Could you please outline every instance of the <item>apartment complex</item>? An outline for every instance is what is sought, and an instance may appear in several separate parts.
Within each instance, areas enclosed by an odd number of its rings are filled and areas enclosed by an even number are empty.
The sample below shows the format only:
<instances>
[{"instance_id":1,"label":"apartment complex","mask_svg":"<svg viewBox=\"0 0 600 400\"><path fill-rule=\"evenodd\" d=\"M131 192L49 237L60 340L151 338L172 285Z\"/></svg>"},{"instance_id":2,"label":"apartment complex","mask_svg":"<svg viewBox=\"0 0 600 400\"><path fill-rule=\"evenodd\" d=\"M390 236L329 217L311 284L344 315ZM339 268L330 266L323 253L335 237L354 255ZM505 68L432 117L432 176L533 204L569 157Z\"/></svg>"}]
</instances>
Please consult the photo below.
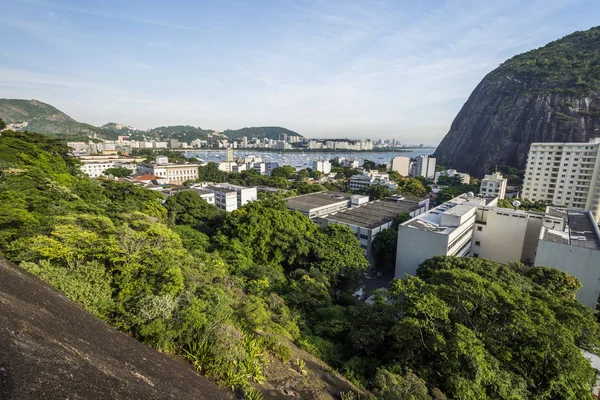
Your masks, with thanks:
<instances>
[{"instance_id":1,"label":"apartment complex","mask_svg":"<svg viewBox=\"0 0 600 400\"><path fill-rule=\"evenodd\" d=\"M324 227L331 224L339 224L347 226L355 233L358 239L366 257L373 266L374 260L371 249L373 241L377 234L383 230L392 226L394 218L399 214L405 212L409 213L413 217L427 211L429 207L429 198L416 198L408 196L398 196L372 202L368 202L368 196L356 196L359 197L366 197L367 201L363 201L360 205L360 198L356 203L352 201L353 207L318 218L318 223Z\"/></svg>"},{"instance_id":2,"label":"apartment complex","mask_svg":"<svg viewBox=\"0 0 600 400\"><path fill-rule=\"evenodd\" d=\"M532 143L529 151L522 196L527 199L534 201L548 201L555 205L572 209L585 210L591 211L596 221L600 221L600 159L598 155L600 144L600 138L596 138L587 143Z\"/></svg>"},{"instance_id":3,"label":"apartment complex","mask_svg":"<svg viewBox=\"0 0 600 400\"><path fill-rule=\"evenodd\" d=\"M407 176L410 174L410 170L411 160L409 157L399 156L397 157L392 158L391 163L391 170L396 172L402 176Z\"/></svg>"},{"instance_id":4,"label":"apartment complex","mask_svg":"<svg viewBox=\"0 0 600 400\"><path fill-rule=\"evenodd\" d=\"M414 177L421 176L430 179L434 179L435 173L436 159L432 157L424 155L420 155L414 158L411 164L410 175Z\"/></svg>"},{"instance_id":5,"label":"apartment complex","mask_svg":"<svg viewBox=\"0 0 600 400\"><path fill-rule=\"evenodd\" d=\"M361 174L353 175L349 181L349 189L353 191L359 191L364 189L372 185L382 185L394 190L397 188L397 184L389 180L389 174L375 171L367 172Z\"/></svg>"},{"instance_id":6,"label":"apartment complex","mask_svg":"<svg viewBox=\"0 0 600 400\"><path fill-rule=\"evenodd\" d=\"M454 169L449 169L445 171L439 171L435 173L434 181L437 185L439 179L442 177L456 177L460 178L462 184L469 184L470 182L470 175L465 173L461 173Z\"/></svg>"},{"instance_id":7,"label":"apartment complex","mask_svg":"<svg viewBox=\"0 0 600 400\"><path fill-rule=\"evenodd\" d=\"M480 185L480 196L485 197L497 197L500 199L504 199L506 194L507 186L507 179L503 177L501 173L495 172L489 175L485 175Z\"/></svg>"}]
</instances>

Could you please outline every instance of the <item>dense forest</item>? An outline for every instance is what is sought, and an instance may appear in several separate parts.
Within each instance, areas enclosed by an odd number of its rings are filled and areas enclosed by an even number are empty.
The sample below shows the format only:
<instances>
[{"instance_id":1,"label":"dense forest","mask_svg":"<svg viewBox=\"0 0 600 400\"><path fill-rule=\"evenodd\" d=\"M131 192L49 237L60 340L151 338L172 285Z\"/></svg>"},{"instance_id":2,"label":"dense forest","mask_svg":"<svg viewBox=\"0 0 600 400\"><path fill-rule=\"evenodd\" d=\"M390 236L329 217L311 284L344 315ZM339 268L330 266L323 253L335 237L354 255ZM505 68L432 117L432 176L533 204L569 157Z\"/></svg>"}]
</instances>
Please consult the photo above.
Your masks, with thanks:
<instances>
[{"instance_id":1,"label":"dense forest","mask_svg":"<svg viewBox=\"0 0 600 400\"><path fill-rule=\"evenodd\" d=\"M185 357L200 373L251 398L260 398L259 390L269 357L275 357L302 371L302 361L291 359L291 342L310 352L380 399L590 399L595 372L578 349L598 352L600 328L592 312L573 298L580 282L560 271L517 264L507 266L479 259L436 257L419 266L417 276L393 281L388 290L377 292L371 305L360 302L347 292L361 277L368 264L352 230L336 224L323 229L299 213L290 211L277 198L254 202L226 215L189 190L164 199L160 194L126 183L91 179L81 174L79 162L69 155L69 148L55 140L35 133L4 131L0 137L0 252L28 271L43 279L105 321L156 349Z\"/></svg>"}]
</instances>

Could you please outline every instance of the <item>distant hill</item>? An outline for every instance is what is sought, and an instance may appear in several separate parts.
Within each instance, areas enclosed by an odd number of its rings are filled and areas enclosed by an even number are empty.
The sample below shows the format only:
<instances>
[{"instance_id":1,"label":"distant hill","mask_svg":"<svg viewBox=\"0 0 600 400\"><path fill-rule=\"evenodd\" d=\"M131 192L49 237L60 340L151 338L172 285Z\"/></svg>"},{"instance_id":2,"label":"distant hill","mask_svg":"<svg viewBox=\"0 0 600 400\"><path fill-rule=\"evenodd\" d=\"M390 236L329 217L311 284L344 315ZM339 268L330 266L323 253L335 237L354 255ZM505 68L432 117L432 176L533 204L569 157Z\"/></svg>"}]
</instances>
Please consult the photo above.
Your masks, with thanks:
<instances>
[{"instance_id":1,"label":"distant hill","mask_svg":"<svg viewBox=\"0 0 600 400\"><path fill-rule=\"evenodd\" d=\"M239 140L245 136L249 138L256 138L260 139L265 138L276 140L278 139L280 134L286 134L289 136L296 136L303 137L298 133L282 127L248 127L235 130L226 130L220 133L227 136L231 140Z\"/></svg>"},{"instance_id":2,"label":"distant hill","mask_svg":"<svg viewBox=\"0 0 600 400\"><path fill-rule=\"evenodd\" d=\"M78 122L61 111L50 105L36 100L6 99L0 99L0 119L4 120L8 128L20 131L29 131L47 134L72 135L77 135L86 136L94 138L112 138L114 134L113 130L108 130L87 124Z\"/></svg>"},{"instance_id":3,"label":"distant hill","mask_svg":"<svg viewBox=\"0 0 600 400\"><path fill-rule=\"evenodd\" d=\"M188 143L197 139L205 140L209 134L232 140L238 140L243 137L263 139L267 138L276 140L282 132L290 136L302 136L288 129L280 127L250 127L234 130L228 130L218 133L213 130L186 125L163 126L145 130L140 130L125 124L110 122L100 127L78 122L63 112L48 104L35 100L11 99L0 99L0 118L7 124L7 128L18 131L28 131L60 136L74 141L80 135L84 141L88 138L107 139L114 139L120 135L126 135L138 140L167 140L172 138Z\"/></svg>"},{"instance_id":4,"label":"distant hill","mask_svg":"<svg viewBox=\"0 0 600 400\"><path fill-rule=\"evenodd\" d=\"M448 133L437 148L434 154L439 164L478 176L482 175L501 164L524 170L530 145L534 142L586 142L592 138L600 136L600 26L584 31L576 32L537 49L513 57L488 74L475 89L454 120Z\"/></svg>"}]
</instances>

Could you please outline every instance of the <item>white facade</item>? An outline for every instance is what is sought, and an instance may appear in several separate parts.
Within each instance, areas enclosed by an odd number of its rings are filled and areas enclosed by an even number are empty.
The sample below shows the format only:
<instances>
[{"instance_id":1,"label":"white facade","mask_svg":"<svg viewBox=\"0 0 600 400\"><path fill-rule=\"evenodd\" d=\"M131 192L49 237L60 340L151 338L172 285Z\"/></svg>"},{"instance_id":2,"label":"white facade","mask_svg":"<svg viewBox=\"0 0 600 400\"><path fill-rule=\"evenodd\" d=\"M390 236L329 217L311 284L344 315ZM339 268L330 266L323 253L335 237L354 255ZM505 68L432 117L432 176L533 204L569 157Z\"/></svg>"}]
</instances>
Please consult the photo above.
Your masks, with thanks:
<instances>
[{"instance_id":1,"label":"white facade","mask_svg":"<svg viewBox=\"0 0 600 400\"><path fill-rule=\"evenodd\" d=\"M600 223L600 158L598 154L600 146L600 139L594 139L587 143L532 143L529 152L522 194L523 198L535 201L548 201L555 205L572 209L585 210L591 211L596 221Z\"/></svg>"},{"instance_id":2,"label":"white facade","mask_svg":"<svg viewBox=\"0 0 600 400\"><path fill-rule=\"evenodd\" d=\"M214 193L210 191L198 188L194 188L191 190L193 190L200 195L200 197L204 199L207 203L212 205L216 205L216 200L215 193Z\"/></svg>"},{"instance_id":3,"label":"white facade","mask_svg":"<svg viewBox=\"0 0 600 400\"><path fill-rule=\"evenodd\" d=\"M569 210L566 218L568 222L564 227L544 226L540 234L535 265L556 268L577 278L582 285L576 296L577 300L595 310L600 294L600 233L592 214L588 212L574 211Z\"/></svg>"},{"instance_id":4,"label":"white facade","mask_svg":"<svg viewBox=\"0 0 600 400\"><path fill-rule=\"evenodd\" d=\"M352 191L359 191L364 189L371 185L382 185L387 187L392 190L394 190L397 188L397 184L389 180L389 174L385 173L377 172L365 172L365 173L352 176L349 181L349 189Z\"/></svg>"},{"instance_id":5,"label":"white facade","mask_svg":"<svg viewBox=\"0 0 600 400\"><path fill-rule=\"evenodd\" d=\"M410 168L411 160L409 157L399 156L397 157L392 158L391 165L391 170L394 171L403 176L408 176L410 173Z\"/></svg>"},{"instance_id":6,"label":"white facade","mask_svg":"<svg viewBox=\"0 0 600 400\"><path fill-rule=\"evenodd\" d=\"M432 157L424 155L420 155L413 159L411 166L410 175L415 177L422 176L429 179L434 179L435 173L436 159Z\"/></svg>"},{"instance_id":7,"label":"white facade","mask_svg":"<svg viewBox=\"0 0 600 400\"><path fill-rule=\"evenodd\" d=\"M329 174L331 171L331 165L330 161L326 160L324 161L314 161L313 164L313 170L315 170L321 172L325 174Z\"/></svg>"},{"instance_id":8,"label":"white facade","mask_svg":"<svg viewBox=\"0 0 600 400\"><path fill-rule=\"evenodd\" d=\"M470 176L469 174L457 172L455 169L449 169L445 171L440 171L435 173L434 182L437 184L440 177L444 176L451 177L460 177L462 185L463 184L469 184L470 182Z\"/></svg>"},{"instance_id":9,"label":"white facade","mask_svg":"<svg viewBox=\"0 0 600 400\"><path fill-rule=\"evenodd\" d=\"M475 224L477 207L488 204L494 206L497 202L496 198L492 200L476 197L472 197L464 194L402 224L398 228L398 241L395 278L404 278L406 274L415 275L417 267L426 260L436 255L444 255L465 256L470 253L473 234L473 228Z\"/></svg>"},{"instance_id":10,"label":"white facade","mask_svg":"<svg viewBox=\"0 0 600 400\"><path fill-rule=\"evenodd\" d=\"M156 162L140 164L137 169L138 173L149 174L159 177L166 178L169 184L180 184L190 180L198 180L198 164L192 163L169 163L167 157L162 156L156 158Z\"/></svg>"},{"instance_id":11,"label":"white facade","mask_svg":"<svg viewBox=\"0 0 600 400\"><path fill-rule=\"evenodd\" d=\"M480 190L480 196L487 197L497 197L500 199L504 199L506 194L507 183L507 179L503 177L501 173L497 172L489 175L485 175L483 180L481 181Z\"/></svg>"},{"instance_id":12,"label":"white facade","mask_svg":"<svg viewBox=\"0 0 600 400\"><path fill-rule=\"evenodd\" d=\"M258 200L257 193L257 188L253 187L248 187L225 183L214 184L206 186L203 190L214 192L216 205L220 208L226 211L233 211L242 206L250 202ZM235 199L235 207L232 200L232 199Z\"/></svg>"}]
</instances>

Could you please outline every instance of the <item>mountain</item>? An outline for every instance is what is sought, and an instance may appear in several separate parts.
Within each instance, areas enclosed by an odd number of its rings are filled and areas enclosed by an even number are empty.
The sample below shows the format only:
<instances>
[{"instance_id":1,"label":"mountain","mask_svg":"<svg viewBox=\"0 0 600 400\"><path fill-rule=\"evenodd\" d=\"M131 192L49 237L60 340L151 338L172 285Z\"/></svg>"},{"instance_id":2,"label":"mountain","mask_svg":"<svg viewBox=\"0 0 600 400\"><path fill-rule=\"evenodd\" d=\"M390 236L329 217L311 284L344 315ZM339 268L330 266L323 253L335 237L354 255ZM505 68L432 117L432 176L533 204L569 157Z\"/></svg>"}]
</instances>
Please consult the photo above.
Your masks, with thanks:
<instances>
[{"instance_id":1,"label":"mountain","mask_svg":"<svg viewBox=\"0 0 600 400\"><path fill-rule=\"evenodd\" d=\"M129 398L150 399L229 399L233 398L227 390L219 387L196 373L182 360L171 358L148 347L125 334L119 332L58 292L47 284L0 257L0 354L0 399L44 398L49 399L125 399Z\"/></svg>"},{"instance_id":2,"label":"mountain","mask_svg":"<svg viewBox=\"0 0 600 400\"><path fill-rule=\"evenodd\" d=\"M114 134L112 130L108 130L87 124L78 122L61 111L50 105L36 100L6 99L0 99L0 119L4 120L8 128L15 130L36 132L53 135L68 135L85 136L95 138L111 138Z\"/></svg>"},{"instance_id":3,"label":"mountain","mask_svg":"<svg viewBox=\"0 0 600 400\"><path fill-rule=\"evenodd\" d=\"M231 140L239 140L245 136L249 138L256 138L261 139L266 138L275 140L279 139L279 134L286 134L289 136L297 136L302 137L302 135L288 129L280 127L247 127L242 129L232 130L226 130L220 133L225 135Z\"/></svg>"},{"instance_id":4,"label":"mountain","mask_svg":"<svg viewBox=\"0 0 600 400\"><path fill-rule=\"evenodd\" d=\"M477 86L454 120L449 131L434 153L438 164L480 176L497 166L506 165L521 169L525 167L529 147L532 142L587 142L591 138L600 137L600 26L584 31L578 31L541 48L524 53L509 59L487 75Z\"/></svg>"}]
</instances>

